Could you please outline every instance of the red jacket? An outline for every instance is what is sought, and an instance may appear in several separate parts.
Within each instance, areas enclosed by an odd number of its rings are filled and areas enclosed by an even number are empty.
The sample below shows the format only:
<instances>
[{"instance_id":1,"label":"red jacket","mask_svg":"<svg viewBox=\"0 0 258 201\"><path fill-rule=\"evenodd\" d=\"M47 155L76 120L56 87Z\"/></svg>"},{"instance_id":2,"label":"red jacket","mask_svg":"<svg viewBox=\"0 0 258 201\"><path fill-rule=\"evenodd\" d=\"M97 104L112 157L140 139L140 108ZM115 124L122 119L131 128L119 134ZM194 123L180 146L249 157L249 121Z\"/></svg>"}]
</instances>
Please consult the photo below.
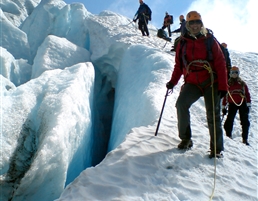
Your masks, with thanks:
<instances>
[{"instance_id":1,"label":"red jacket","mask_svg":"<svg viewBox=\"0 0 258 201\"><path fill-rule=\"evenodd\" d=\"M180 79L181 75L184 75L184 79L185 83L189 83L198 85L208 80L210 76L209 72L202 67L196 67L195 65L205 66L203 63L195 63L189 67L188 73L186 67L183 63L182 56L184 54L188 64L195 60L207 60L207 50L205 42L207 38L203 35L196 39L189 37L184 37L185 43L181 52L180 44L181 40L177 46L176 53L174 70L172 74L170 82L174 85L176 85ZM226 64L223 53L220 48L218 43L214 40L212 48L213 61L209 62L211 66L213 71L216 75L214 78L214 83L218 81L218 90L223 91L227 91L228 87L227 86L227 75ZM212 37L209 33L207 37Z\"/></svg>"},{"instance_id":2,"label":"red jacket","mask_svg":"<svg viewBox=\"0 0 258 201\"><path fill-rule=\"evenodd\" d=\"M240 104L242 100L243 97L246 102L247 103L251 103L251 99L248 87L247 86L242 80L237 79L233 79L231 78L233 81L229 83L229 88L228 92L231 95L227 94L223 99L222 105L225 106L228 104L226 103L231 103ZM233 97L233 101L232 99Z\"/></svg>"}]
</instances>

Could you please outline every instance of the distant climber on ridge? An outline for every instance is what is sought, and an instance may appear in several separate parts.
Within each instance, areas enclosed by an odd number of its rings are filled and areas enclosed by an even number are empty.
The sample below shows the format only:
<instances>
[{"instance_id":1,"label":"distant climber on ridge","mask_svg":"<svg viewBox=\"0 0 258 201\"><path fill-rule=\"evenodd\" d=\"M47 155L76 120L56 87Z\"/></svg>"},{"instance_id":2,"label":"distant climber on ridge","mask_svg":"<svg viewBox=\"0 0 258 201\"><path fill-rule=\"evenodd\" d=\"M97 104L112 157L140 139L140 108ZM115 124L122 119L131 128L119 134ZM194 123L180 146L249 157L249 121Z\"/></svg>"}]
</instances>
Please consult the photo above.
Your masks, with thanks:
<instances>
[{"instance_id":1,"label":"distant climber on ridge","mask_svg":"<svg viewBox=\"0 0 258 201\"><path fill-rule=\"evenodd\" d=\"M180 27L177 29L171 32L172 33L177 33L181 32L181 34L184 32L186 20L184 19L184 15L180 15L179 18L180 23Z\"/></svg>"},{"instance_id":2,"label":"distant climber on ridge","mask_svg":"<svg viewBox=\"0 0 258 201\"><path fill-rule=\"evenodd\" d=\"M173 17L171 14L170 16L168 12L166 12L165 15L163 25L161 29L165 30L163 29L167 28L168 30L168 34L170 38L171 36L171 30L170 25L173 24Z\"/></svg>"},{"instance_id":3,"label":"distant climber on ridge","mask_svg":"<svg viewBox=\"0 0 258 201\"><path fill-rule=\"evenodd\" d=\"M179 37L177 37L174 41L174 45L172 47L171 51L175 51L181 35L185 35L184 34L186 31L185 25L186 21L184 17L184 15L180 15L179 18L180 23L180 27L177 29L171 32L172 33L181 33Z\"/></svg>"},{"instance_id":4,"label":"distant climber on ridge","mask_svg":"<svg viewBox=\"0 0 258 201\"><path fill-rule=\"evenodd\" d=\"M152 12L148 5L143 2L143 0L139 0L140 5L134 17L133 22L136 22L138 19L138 28L141 32L143 37L144 36L149 36L148 23L148 21L151 21L151 16Z\"/></svg>"}]
</instances>

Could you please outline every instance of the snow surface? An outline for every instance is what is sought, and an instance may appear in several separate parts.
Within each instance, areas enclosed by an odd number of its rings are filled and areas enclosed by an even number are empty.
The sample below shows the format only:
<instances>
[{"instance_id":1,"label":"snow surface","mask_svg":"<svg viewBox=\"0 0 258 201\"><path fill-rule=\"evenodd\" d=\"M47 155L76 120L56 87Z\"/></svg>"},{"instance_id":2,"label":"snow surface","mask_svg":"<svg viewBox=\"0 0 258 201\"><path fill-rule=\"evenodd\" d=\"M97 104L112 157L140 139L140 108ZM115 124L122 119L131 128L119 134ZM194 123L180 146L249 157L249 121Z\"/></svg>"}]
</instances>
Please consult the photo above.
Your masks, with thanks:
<instances>
[{"instance_id":1,"label":"snow surface","mask_svg":"<svg viewBox=\"0 0 258 201\"><path fill-rule=\"evenodd\" d=\"M5 0L1 5L1 32L0 63L1 100L0 200L26 201L103 200L171 201L240 200L258 200L258 176L257 165L258 142L257 131L258 101L257 96L258 90L257 79L258 53L248 52L230 51L233 65L239 66L242 78L247 82L252 98L252 108L250 114L251 124L249 138L250 146L243 145L241 137L241 128L238 115L235 119L233 140L224 137L224 159L208 159L209 137L203 99L198 100L191 108L193 139L194 145L192 149L184 152L177 149L177 145L180 141L177 134L177 122L175 105L183 80L175 87L174 91L167 99L158 135L154 136L166 91L165 83L170 79L174 64L174 53L169 52L172 44L156 37L157 28L150 26L151 37L142 37L136 25L131 23L130 19L109 11L104 11L98 15L92 15L83 5L78 3L67 5L61 0L32 1L28 0L13 1Z\"/></svg>"}]
</instances>

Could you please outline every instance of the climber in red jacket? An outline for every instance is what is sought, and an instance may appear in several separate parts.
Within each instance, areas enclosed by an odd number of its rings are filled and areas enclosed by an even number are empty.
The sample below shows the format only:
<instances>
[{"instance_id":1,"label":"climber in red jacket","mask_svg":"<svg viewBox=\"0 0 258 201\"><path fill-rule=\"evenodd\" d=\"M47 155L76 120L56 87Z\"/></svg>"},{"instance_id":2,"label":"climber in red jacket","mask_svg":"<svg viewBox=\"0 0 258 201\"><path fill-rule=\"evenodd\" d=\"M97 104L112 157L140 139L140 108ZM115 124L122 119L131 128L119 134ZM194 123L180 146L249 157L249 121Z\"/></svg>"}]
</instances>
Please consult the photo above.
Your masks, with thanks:
<instances>
[{"instance_id":1,"label":"climber in red jacket","mask_svg":"<svg viewBox=\"0 0 258 201\"><path fill-rule=\"evenodd\" d=\"M250 125L249 118L249 113L251 105L251 98L247 84L239 77L240 72L238 67L234 66L233 66L230 71L230 78L228 82L229 87L228 94L223 98L222 107L222 112L225 116L228 112L227 118L224 124L224 128L226 132L226 135L230 138L232 138L232 133L234 120L236 115L237 111L239 111L240 119L242 127L242 135L243 143L247 145L249 145L248 140L248 133Z\"/></svg>"},{"instance_id":2,"label":"climber in red jacket","mask_svg":"<svg viewBox=\"0 0 258 201\"><path fill-rule=\"evenodd\" d=\"M176 52L174 71L173 72L170 81L165 85L169 89L173 89L183 74L185 83L182 87L178 98L176 104L178 120L178 125L179 137L182 141L178 146L179 149L187 149L193 146L191 129L190 124L190 114L189 110L192 104L198 100L202 95L204 98L208 125L210 136L210 158L215 157L222 157L222 151L224 150L223 143L223 134L220 116L220 100L227 92L227 76L225 59L218 43L214 39L212 47L213 61L207 61L206 39L212 36L204 26L202 20L201 15L195 11L190 11L186 17L186 33L182 37L177 47ZM184 46L180 45L184 40ZM216 143L214 143L214 138L216 138Z\"/></svg>"}]
</instances>

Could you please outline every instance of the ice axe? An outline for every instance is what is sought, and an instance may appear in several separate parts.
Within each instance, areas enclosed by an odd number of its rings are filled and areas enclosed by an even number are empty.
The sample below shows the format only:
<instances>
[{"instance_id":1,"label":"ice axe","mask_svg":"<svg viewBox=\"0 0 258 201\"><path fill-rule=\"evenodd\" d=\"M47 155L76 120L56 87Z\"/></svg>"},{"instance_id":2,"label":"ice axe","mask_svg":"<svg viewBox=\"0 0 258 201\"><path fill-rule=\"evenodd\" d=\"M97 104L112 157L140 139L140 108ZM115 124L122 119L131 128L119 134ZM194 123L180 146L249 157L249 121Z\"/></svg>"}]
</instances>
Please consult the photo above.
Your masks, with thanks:
<instances>
[{"instance_id":1,"label":"ice axe","mask_svg":"<svg viewBox=\"0 0 258 201\"><path fill-rule=\"evenodd\" d=\"M159 119L156 130L155 135L156 136L157 136L160 124L162 116L166 101L167 97L169 93L169 89L167 89L165 96L165 97L162 108Z\"/></svg>"}]
</instances>

